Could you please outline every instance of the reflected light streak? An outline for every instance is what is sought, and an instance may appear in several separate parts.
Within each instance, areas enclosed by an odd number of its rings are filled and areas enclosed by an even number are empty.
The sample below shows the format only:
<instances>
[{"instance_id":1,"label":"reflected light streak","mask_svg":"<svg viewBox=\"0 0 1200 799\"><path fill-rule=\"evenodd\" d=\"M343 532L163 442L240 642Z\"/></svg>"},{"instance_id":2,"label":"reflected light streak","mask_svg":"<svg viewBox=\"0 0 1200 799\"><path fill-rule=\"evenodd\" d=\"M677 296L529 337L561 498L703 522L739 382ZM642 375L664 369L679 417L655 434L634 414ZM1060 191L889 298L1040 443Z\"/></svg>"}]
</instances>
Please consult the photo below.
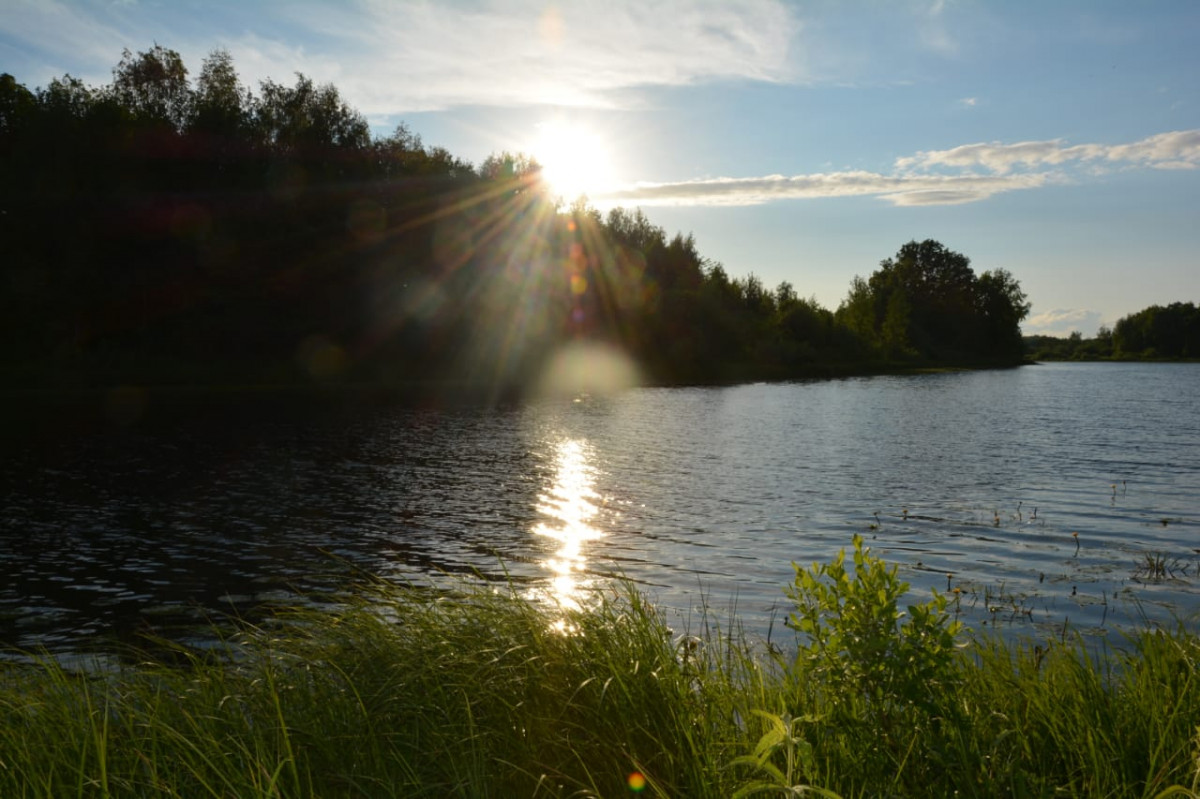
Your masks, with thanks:
<instances>
[{"instance_id":1,"label":"reflected light streak","mask_svg":"<svg viewBox=\"0 0 1200 799\"><path fill-rule=\"evenodd\" d=\"M555 481L546 494L540 495L536 508L547 520L534 526L532 533L558 542L559 548L543 563L552 574L546 594L561 607L578 611L583 587L579 577L585 571L586 561L583 544L604 535L589 522L598 514L600 495L592 488L594 469L588 462L588 447L583 441L567 440L557 444ZM561 622L555 628L567 631L565 623Z\"/></svg>"}]
</instances>

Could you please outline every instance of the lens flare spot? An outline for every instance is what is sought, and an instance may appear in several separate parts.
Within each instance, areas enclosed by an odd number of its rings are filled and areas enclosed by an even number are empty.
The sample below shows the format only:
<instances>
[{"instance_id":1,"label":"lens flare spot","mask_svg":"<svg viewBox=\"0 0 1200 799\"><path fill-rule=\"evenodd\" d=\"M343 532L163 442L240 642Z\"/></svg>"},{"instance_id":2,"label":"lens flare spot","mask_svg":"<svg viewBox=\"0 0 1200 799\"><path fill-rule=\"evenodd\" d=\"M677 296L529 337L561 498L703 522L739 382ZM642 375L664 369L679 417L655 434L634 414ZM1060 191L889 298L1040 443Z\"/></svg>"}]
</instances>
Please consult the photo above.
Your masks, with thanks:
<instances>
[{"instance_id":1,"label":"lens flare spot","mask_svg":"<svg viewBox=\"0 0 1200 799\"><path fill-rule=\"evenodd\" d=\"M136 386L120 386L110 390L107 394L105 405L106 414L111 421L122 426L130 426L139 420L143 415L147 406L148 396L145 390Z\"/></svg>"},{"instance_id":2,"label":"lens flare spot","mask_svg":"<svg viewBox=\"0 0 1200 799\"><path fill-rule=\"evenodd\" d=\"M571 289L573 294L577 296L583 295L587 291L588 285L586 278L581 275L576 274L571 276Z\"/></svg>"},{"instance_id":3,"label":"lens flare spot","mask_svg":"<svg viewBox=\"0 0 1200 799\"><path fill-rule=\"evenodd\" d=\"M211 217L203 207L195 204L187 204L173 211L170 225L172 234L177 237L197 240L201 240L207 237L211 231L212 225Z\"/></svg>"},{"instance_id":4,"label":"lens flare spot","mask_svg":"<svg viewBox=\"0 0 1200 799\"><path fill-rule=\"evenodd\" d=\"M646 779L640 772L634 771L628 775L627 784L630 790L635 793L641 793L645 788L647 783Z\"/></svg>"},{"instance_id":5,"label":"lens flare spot","mask_svg":"<svg viewBox=\"0 0 1200 799\"><path fill-rule=\"evenodd\" d=\"M346 226L350 235L360 243L373 243L381 240L386 228L386 212L384 208L373 201L368 199L357 201L351 204L347 211Z\"/></svg>"},{"instance_id":6,"label":"lens flare spot","mask_svg":"<svg viewBox=\"0 0 1200 799\"><path fill-rule=\"evenodd\" d=\"M574 342L558 350L547 364L537 385L537 393L553 396L587 394L598 395L615 393L638 385L639 377L637 368L631 359L618 349L607 345L593 342ZM577 322L582 318L582 309L576 308Z\"/></svg>"},{"instance_id":7,"label":"lens flare spot","mask_svg":"<svg viewBox=\"0 0 1200 799\"><path fill-rule=\"evenodd\" d=\"M550 6L544 11L539 19L538 28L542 41L556 50L562 46L564 35L564 21L560 10L554 6Z\"/></svg>"},{"instance_id":8,"label":"lens flare spot","mask_svg":"<svg viewBox=\"0 0 1200 799\"><path fill-rule=\"evenodd\" d=\"M310 376L318 380L329 380L337 377L345 370L347 358L343 349L322 336L312 336L302 341L297 348L296 359L299 365L308 372Z\"/></svg>"}]
</instances>

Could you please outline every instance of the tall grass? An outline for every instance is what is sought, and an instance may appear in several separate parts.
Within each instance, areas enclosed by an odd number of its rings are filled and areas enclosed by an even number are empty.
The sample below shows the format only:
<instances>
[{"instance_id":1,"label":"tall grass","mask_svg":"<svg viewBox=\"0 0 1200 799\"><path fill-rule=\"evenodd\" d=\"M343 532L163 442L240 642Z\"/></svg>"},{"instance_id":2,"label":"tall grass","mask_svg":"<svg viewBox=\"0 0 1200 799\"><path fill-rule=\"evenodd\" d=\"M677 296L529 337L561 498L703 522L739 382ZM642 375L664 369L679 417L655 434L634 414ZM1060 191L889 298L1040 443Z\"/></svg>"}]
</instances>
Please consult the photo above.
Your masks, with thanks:
<instances>
[{"instance_id":1,"label":"tall grass","mask_svg":"<svg viewBox=\"0 0 1200 799\"><path fill-rule=\"evenodd\" d=\"M271 629L258 630L226 658L192 654L184 666L145 661L116 673L85 676L68 673L47 660L35 667L6 666L0 686L0 796L484 796L609 796L626 794L631 773L646 775L645 794L662 796L728 795L735 778L722 767L736 755L738 690L752 686L755 673L716 667L702 651L680 657L659 615L634 593L610 594L594 612L570 615L567 635L552 628L546 615L519 598L480 590L453 597L435 597L416 589L378 588L337 613L296 612Z\"/></svg>"},{"instance_id":2,"label":"tall grass","mask_svg":"<svg viewBox=\"0 0 1200 799\"><path fill-rule=\"evenodd\" d=\"M183 663L156 656L107 673L73 674L46 658L34 665L8 664L0 672L0 796L363 797L579 797L598 796L725 797L759 795L929 796L1197 796L1200 639L1188 631L1146 631L1121 650L1099 658L1070 640L1044 648L971 638L947 656L936 613L924 616L925 632L911 624L878 624L890 611L868 613L878 648L853 638L873 579L896 588L894 574L858 546L856 575L831 583L826 570L797 570L796 615L837 634L806 634L791 651L766 650L726 632L679 639L638 593L618 586L588 612L570 613L557 629L544 612L507 593L468 588L453 596L377 585L334 611L295 611L214 653L185 653ZM857 671L833 668L842 640L863 660L881 659ZM884 673L898 652L918 663L893 663L902 680ZM821 578L834 594L804 593ZM846 675L873 674L870 686ZM921 651L923 634L935 649Z\"/></svg>"}]
</instances>

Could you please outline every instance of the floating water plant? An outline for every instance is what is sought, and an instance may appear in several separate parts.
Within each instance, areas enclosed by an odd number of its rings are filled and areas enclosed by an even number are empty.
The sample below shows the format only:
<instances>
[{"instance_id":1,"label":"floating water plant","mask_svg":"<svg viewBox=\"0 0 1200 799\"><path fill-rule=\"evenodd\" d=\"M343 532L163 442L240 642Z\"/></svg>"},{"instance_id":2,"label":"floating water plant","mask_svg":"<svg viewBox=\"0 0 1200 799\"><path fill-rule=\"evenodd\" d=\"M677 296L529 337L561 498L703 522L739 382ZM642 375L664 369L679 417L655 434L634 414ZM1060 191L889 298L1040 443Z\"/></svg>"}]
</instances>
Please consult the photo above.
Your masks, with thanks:
<instances>
[{"instance_id":1,"label":"floating water plant","mask_svg":"<svg viewBox=\"0 0 1200 799\"><path fill-rule=\"evenodd\" d=\"M1190 563L1178 557L1159 552L1144 552L1132 571L1135 579L1154 582L1181 577L1186 577L1191 567Z\"/></svg>"}]
</instances>

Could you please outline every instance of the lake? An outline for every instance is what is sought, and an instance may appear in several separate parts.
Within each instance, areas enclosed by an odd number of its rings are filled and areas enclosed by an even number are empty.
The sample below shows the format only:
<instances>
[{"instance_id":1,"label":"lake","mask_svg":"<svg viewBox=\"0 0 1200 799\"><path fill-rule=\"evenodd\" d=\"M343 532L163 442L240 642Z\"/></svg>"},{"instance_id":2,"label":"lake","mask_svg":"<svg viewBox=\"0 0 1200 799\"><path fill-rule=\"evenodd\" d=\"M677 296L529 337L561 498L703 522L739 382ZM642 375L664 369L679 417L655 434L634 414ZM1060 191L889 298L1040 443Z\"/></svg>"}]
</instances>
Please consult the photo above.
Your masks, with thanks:
<instances>
[{"instance_id":1,"label":"lake","mask_svg":"<svg viewBox=\"0 0 1200 799\"><path fill-rule=\"evenodd\" d=\"M1196 624L1200 598L1197 510L1200 484L1200 364L1048 364L1017 369L704 388L642 388L610 396L584 395L492 407L376 405L335 413L216 407L172 424L137 423L135 414L117 414L128 425L55 436L11 435L0 471L6 489L0 525L0 645L75 654L153 633L203 645L197 626L231 612L251 618L261 606L340 586L364 574L435 585L462 578L508 580L533 602L583 604L615 576L626 577L664 608L671 626L681 632L737 616L752 634L783 637L792 564L828 560L858 532L912 584L916 598L951 589L956 613L974 629L1044 637L1070 630L1106 637L1144 621Z\"/></svg>"}]
</instances>

